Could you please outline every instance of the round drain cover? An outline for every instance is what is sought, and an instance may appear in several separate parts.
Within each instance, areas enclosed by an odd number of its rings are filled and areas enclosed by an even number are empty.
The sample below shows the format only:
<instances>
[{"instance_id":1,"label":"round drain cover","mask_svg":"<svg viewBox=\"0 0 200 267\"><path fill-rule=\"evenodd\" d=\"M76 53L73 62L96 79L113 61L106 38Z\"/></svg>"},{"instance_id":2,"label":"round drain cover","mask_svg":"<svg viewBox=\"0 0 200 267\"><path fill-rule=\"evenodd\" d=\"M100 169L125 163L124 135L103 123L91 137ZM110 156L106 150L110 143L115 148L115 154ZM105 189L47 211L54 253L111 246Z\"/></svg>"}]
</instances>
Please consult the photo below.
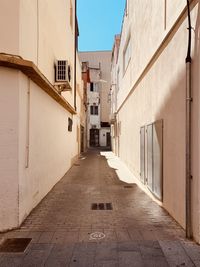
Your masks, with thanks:
<instances>
[{"instance_id":1,"label":"round drain cover","mask_svg":"<svg viewBox=\"0 0 200 267\"><path fill-rule=\"evenodd\" d=\"M90 239L94 239L99 240L105 238L105 234L101 232L95 232L91 234L90 235Z\"/></svg>"}]
</instances>

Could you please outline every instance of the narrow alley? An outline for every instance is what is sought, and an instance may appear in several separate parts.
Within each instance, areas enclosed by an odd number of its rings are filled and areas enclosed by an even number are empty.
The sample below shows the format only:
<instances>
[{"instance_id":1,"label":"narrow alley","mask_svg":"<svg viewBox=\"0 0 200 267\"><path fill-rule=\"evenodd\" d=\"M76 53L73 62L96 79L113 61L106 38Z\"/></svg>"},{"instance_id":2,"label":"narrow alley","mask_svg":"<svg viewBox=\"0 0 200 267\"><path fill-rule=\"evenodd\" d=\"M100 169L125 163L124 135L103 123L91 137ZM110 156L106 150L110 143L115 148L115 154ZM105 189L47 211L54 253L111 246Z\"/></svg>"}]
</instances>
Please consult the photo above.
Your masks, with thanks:
<instances>
[{"instance_id":1,"label":"narrow alley","mask_svg":"<svg viewBox=\"0 0 200 267\"><path fill-rule=\"evenodd\" d=\"M13 267L44 266L50 267L64 266L76 267L86 266L111 267L118 266L122 267L131 266L200 266L200 255L199 246L185 239L183 230L157 203L152 200L135 184L130 184L120 181L114 169L109 166L105 156L108 152L92 149L87 153L83 154L63 178L31 213L24 222L20 229L8 232L0 235L1 242L6 239L17 238L32 238L24 252L18 253L6 253L0 250L0 267Z\"/></svg>"}]
</instances>

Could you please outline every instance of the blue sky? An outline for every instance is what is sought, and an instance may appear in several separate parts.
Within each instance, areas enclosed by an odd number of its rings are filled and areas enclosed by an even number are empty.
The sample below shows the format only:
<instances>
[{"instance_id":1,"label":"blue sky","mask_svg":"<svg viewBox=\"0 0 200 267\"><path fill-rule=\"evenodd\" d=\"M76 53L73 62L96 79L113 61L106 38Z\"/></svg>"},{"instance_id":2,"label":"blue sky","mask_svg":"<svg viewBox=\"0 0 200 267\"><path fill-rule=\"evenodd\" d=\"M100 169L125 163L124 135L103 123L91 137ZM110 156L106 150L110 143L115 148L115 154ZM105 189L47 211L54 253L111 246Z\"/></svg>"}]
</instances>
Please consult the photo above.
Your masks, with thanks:
<instances>
[{"instance_id":1,"label":"blue sky","mask_svg":"<svg viewBox=\"0 0 200 267\"><path fill-rule=\"evenodd\" d=\"M114 35L121 32L121 26L125 5L125 0L77 0L77 8L79 28L79 51L88 51L107 50L111 50L113 45L114 39Z\"/></svg>"}]
</instances>

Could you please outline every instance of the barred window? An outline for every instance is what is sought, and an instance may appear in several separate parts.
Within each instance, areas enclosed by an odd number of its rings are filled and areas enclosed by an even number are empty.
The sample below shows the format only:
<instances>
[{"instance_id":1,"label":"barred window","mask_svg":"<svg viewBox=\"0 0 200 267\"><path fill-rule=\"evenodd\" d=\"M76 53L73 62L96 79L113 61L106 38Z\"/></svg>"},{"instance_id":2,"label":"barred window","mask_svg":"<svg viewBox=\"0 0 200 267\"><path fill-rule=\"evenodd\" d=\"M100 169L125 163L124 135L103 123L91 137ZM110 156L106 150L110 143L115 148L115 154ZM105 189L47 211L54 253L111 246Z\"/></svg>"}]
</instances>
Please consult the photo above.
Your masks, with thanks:
<instances>
[{"instance_id":1,"label":"barred window","mask_svg":"<svg viewBox=\"0 0 200 267\"><path fill-rule=\"evenodd\" d=\"M98 106L92 105L94 106L90 106L90 114L93 115L98 115Z\"/></svg>"}]
</instances>

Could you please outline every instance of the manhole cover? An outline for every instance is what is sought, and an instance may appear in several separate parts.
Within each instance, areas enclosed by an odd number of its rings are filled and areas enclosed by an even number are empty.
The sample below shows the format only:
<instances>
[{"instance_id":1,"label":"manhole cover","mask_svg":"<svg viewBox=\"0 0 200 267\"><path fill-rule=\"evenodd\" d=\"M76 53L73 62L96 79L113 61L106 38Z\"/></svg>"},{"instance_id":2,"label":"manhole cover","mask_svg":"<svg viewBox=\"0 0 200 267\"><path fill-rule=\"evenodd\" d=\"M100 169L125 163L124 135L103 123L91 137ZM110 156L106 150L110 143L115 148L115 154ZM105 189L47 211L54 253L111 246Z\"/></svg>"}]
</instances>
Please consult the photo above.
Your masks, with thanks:
<instances>
[{"instance_id":1,"label":"manhole cover","mask_svg":"<svg viewBox=\"0 0 200 267\"><path fill-rule=\"evenodd\" d=\"M31 239L32 238L9 238L11 239L6 239L0 246L0 252L24 252L29 243L30 243Z\"/></svg>"},{"instance_id":2,"label":"manhole cover","mask_svg":"<svg viewBox=\"0 0 200 267\"><path fill-rule=\"evenodd\" d=\"M91 234L90 235L90 239L93 240L100 240L104 238L105 238L105 234L101 232L95 232Z\"/></svg>"}]
</instances>

